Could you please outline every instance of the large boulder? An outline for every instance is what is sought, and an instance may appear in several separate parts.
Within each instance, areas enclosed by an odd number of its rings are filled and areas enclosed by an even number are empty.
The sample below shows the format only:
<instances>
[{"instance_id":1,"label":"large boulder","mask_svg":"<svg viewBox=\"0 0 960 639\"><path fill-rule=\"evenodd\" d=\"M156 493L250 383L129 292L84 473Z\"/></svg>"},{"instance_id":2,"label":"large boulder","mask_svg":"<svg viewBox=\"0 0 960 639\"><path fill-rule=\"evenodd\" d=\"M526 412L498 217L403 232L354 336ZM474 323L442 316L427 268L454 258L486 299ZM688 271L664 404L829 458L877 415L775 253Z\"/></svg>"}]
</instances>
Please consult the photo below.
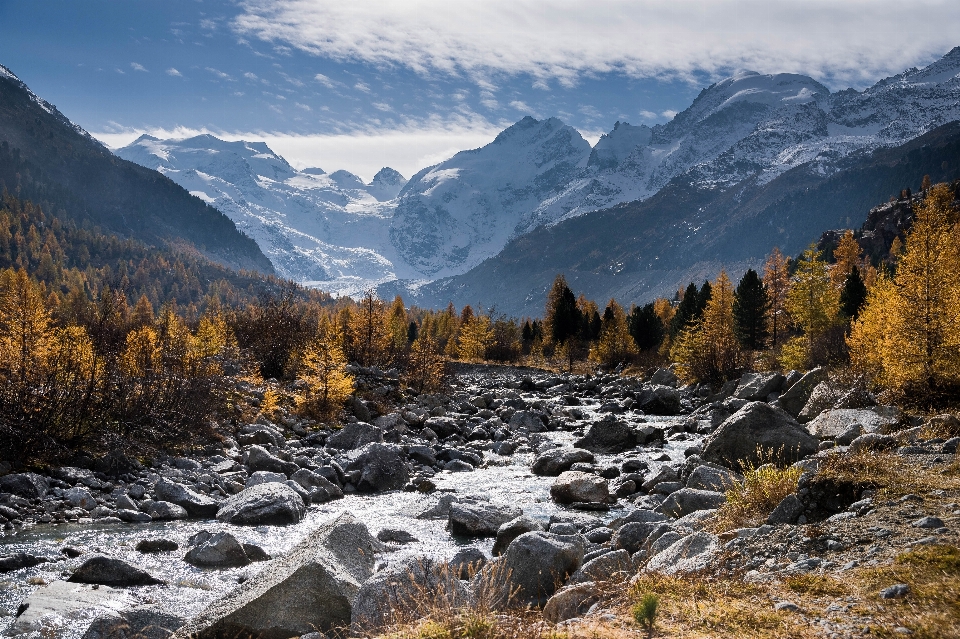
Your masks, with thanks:
<instances>
[{"instance_id":1,"label":"large boulder","mask_svg":"<svg viewBox=\"0 0 960 639\"><path fill-rule=\"evenodd\" d=\"M628 425L609 414L602 419L591 424L584 437L575 442L575 447L597 453L618 453L633 449L637 444L637 435Z\"/></svg>"},{"instance_id":2,"label":"large boulder","mask_svg":"<svg viewBox=\"0 0 960 639\"><path fill-rule=\"evenodd\" d=\"M717 537L705 532L699 532L682 538L654 556L643 569L647 572L657 572L670 575L680 573L700 571L706 569L719 554L719 541Z\"/></svg>"},{"instance_id":3,"label":"large boulder","mask_svg":"<svg viewBox=\"0 0 960 639\"><path fill-rule=\"evenodd\" d=\"M5 629L4 636L27 637L64 636L63 630L70 628L92 610L128 607L134 603L128 593L124 590L96 584L92 585L57 580L36 589L25 598L20 605L20 613Z\"/></svg>"},{"instance_id":4,"label":"large boulder","mask_svg":"<svg viewBox=\"0 0 960 639\"><path fill-rule=\"evenodd\" d=\"M454 570L429 558L413 557L377 573L361 587L353 602L352 627L355 636L367 636L382 630L399 619L412 616L423 603L425 592L429 595L432 604L454 609L468 602L469 593Z\"/></svg>"},{"instance_id":5,"label":"large boulder","mask_svg":"<svg viewBox=\"0 0 960 639\"><path fill-rule=\"evenodd\" d=\"M186 622L184 618L171 613L166 607L159 604L155 606L143 606L120 612L110 612L97 617L88 627L82 639L167 639Z\"/></svg>"},{"instance_id":6,"label":"large boulder","mask_svg":"<svg viewBox=\"0 0 960 639\"><path fill-rule=\"evenodd\" d=\"M334 499L338 499L343 498L344 494L340 487L333 483L323 476L305 468L298 471L291 476L291 481L295 482L302 487L307 492L311 503L318 504Z\"/></svg>"},{"instance_id":7,"label":"large boulder","mask_svg":"<svg viewBox=\"0 0 960 639\"><path fill-rule=\"evenodd\" d=\"M826 380L815 385L803 407L797 415L797 419L802 423L806 423L812 420L823 411L834 406L840 397L840 394L831 387Z\"/></svg>"},{"instance_id":8,"label":"large boulder","mask_svg":"<svg viewBox=\"0 0 960 639\"><path fill-rule=\"evenodd\" d=\"M64 491L63 498L70 506L75 508L79 507L85 510L92 510L98 506L96 499L92 495L87 488L75 487Z\"/></svg>"},{"instance_id":9,"label":"large boulder","mask_svg":"<svg viewBox=\"0 0 960 639\"><path fill-rule=\"evenodd\" d=\"M806 373L797 381L783 392L778 399L780 407L793 416L797 417L806 404L817 385L826 380L827 376L827 370L821 367L813 369Z\"/></svg>"},{"instance_id":10,"label":"large boulder","mask_svg":"<svg viewBox=\"0 0 960 639\"><path fill-rule=\"evenodd\" d=\"M559 535L547 532L530 532L519 536L510 545L505 553L502 565L511 590L516 592L514 603L528 603L542 606L562 583L582 565L585 545L582 537L578 535Z\"/></svg>"},{"instance_id":11,"label":"large boulder","mask_svg":"<svg viewBox=\"0 0 960 639\"><path fill-rule=\"evenodd\" d=\"M845 446L862 433L872 433L889 434L898 424L900 420L900 415L898 410L892 407L885 407L877 406L864 409L829 409L821 413L807 424L807 431L820 439L829 439L834 440Z\"/></svg>"},{"instance_id":12,"label":"large boulder","mask_svg":"<svg viewBox=\"0 0 960 639\"><path fill-rule=\"evenodd\" d=\"M783 461L797 460L817 452L820 441L811 435L792 417L782 410L761 402L749 402L723 422L717 430L707 439L701 456L704 460L735 468L748 464L758 465L768 460L761 457L760 450L765 455L769 453Z\"/></svg>"},{"instance_id":13,"label":"large boulder","mask_svg":"<svg viewBox=\"0 0 960 639\"><path fill-rule=\"evenodd\" d=\"M224 637L260 637L268 639L294 637L313 632L332 633L336 630L348 627L352 619L352 603L364 582L372 576L378 553L383 550L382 544L372 537L366 527L350 514L346 513L311 533L284 556L267 564L263 570L212 604L178 631L175 636L180 639L220 639Z\"/></svg>"},{"instance_id":14,"label":"large boulder","mask_svg":"<svg viewBox=\"0 0 960 639\"><path fill-rule=\"evenodd\" d=\"M585 563L570 578L568 582L572 584L586 582L605 582L615 579L623 579L633 574L634 570L630 553L625 549L619 549L596 557Z\"/></svg>"},{"instance_id":15,"label":"large boulder","mask_svg":"<svg viewBox=\"0 0 960 639\"><path fill-rule=\"evenodd\" d=\"M164 583L146 572L119 559L96 555L86 560L69 578L69 582L105 585L115 587L154 585Z\"/></svg>"},{"instance_id":16,"label":"large boulder","mask_svg":"<svg viewBox=\"0 0 960 639\"><path fill-rule=\"evenodd\" d=\"M713 491L684 488L669 494L661 506L661 510L665 513L678 518L699 510L714 510L726 502L725 493Z\"/></svg>"},{"instance_id":17,"label":"large boulder","mask_svg":"<svg viewBox=\"0 0 960 639\"><path fill-rule=\"evenodd\" d=\"M611 502L607 480L594 474L576 471L567 471L560 474L551 486L550 492L551 496L557 503L564 504L582 503L603 504Z\"/></svg>"},{"instance_id":18,"label":"large boulder","mask_svg":"<svg viewBox=\"0 0 960 639\"><path fill-rule=\"evenodd\" d=\"M541 531L544 529L542 525L534 519L524 516L520 516L501 525L498 529L496 535L496 539L492 551L492 555L496 557L502 555L507 549L512 541L520 535L528 532Z\"/></svg>"},{"instance_id":19,"label":"large boulder","mask_svg":"<svg viewBox=\"0 0 960 639\"><path fill-rule=\"evenodd\" d=\"M266 483L247 488L224 501L216 515L218 521L239 525L283 525L299 523L305 514L306 507L300 495L293 489L285 484L275 483Z\"/></svg>"},{"instance_id":20,"label":"large boulder","mask_svg":"<svg viewBox=\"0 0 960 639\"><path fill-rule=\"evenodd\" d=\"M376 426L361 421L345 424L341 430L328 437L326 445L331 448L349 450L353 450L364 446L371 443L381 443L384 441L383 430Z\"/></svg>"},{"instance_id":21,"label":"large boulder","mask_svg":"<svg viewBox=\"0 0 960 639\"><path fill-rule=\"evenodd\" d=\"M532 433L537 433L546 431L547 427L540 413L524 410L520 410L513 414L509 421L509 426L511 430Z\"/></svg>"},{"instance_id":22,"label":"large boulder","mask_svg":"<svg viewBox=\"0 0 960 639\"><path fill-rule=\"evenodd\" d=\"M640 394L635 405L648 414L670 416L679 414L681 407L681 397L680 393L677 389L670 386L653 385L644 388Z\"/></svg>"},{"instance_id":23,"label":"large boulder","mask_svg":"<svg viewBox=\"0 0 960 639\"><path fill-rule=\"evenodd\" d=\"M17 553L7 556L0 556L0 573L10 572L24 568L32 567L48 561L48 558L35 556L27 553Z\"/></svg>"},{"instance_id":24,"label":"large boulder","mask_svg":"<svg viewBox=\"0 0 960 639\"><path fill-rule=\"evenodd\" d=\"M360 471L360 477L356 484L356 489L360 492L376 492L400 489L409 482L409 474L404 453L399 447L378 443L372 443L350 453L346 471Z\"/></svg>"},{"instance_id":25,"label":"large boulder","mask_svg":"<svg viewBox=\"0 0 960 639\"><path fill-rule=\"evenodd\" d=\"M595 458L593 453L587 450L578 448L555 448L547 451L539 455L534 461L532 468L533 473L540 476L557 476L570 469L574 463L588 463L593 462Z\"/></svg>"},{"instance_id":26,"label":"large boulder","mask_svg":"<svg viewBox=\"0 0 960 639\"><path fill-rule=\"evenodd\" d=\"M183 507L168 501L152 501L145 509L151 520L163 521L168 520L178 520L188 518L189 514Z\"/></svg>"},{"instance_id":27,"label":"large boulder","mask_svg":"<svg viewBox=\"0 0 960 639\"><path fill-rule=\"evenodd\" d=\"M49 488L49 480L45 477L32 472L11 474L0 477L0 492L11 493L20 497L31 499L39 499L43 497Z\"/></svg>"},{"instance_id":28,"label":"large boulder","mask_svg":"<svg viewBox=\"0 0 960 639\"><path fill-rule=\"evenodd\" d=\"M273 455L267 450L261 446L257 445L253 445L248 448L246 459L246 464L251 472L262 471L269 471L289 475L296 472L299 468L295 463L285 461Z\"/></svg>"},{"instance_id":29,"label":"large boulder","mask_svg":"<svg viewBox=\"0 0 960 639\"><path fill-rule=\"evenodd\" d=\"M452 503L449 507L448 524L451 533L455 535L475 537L495 537L500 527L504 524L520 516L523 512L517 507L496 505L488 502L460 503Z\"/></svg>"},{"instance_id":30,"label":"large boulder","mask_svg":"<svg viewBox=\"0 0 960 639\"><path fill-rule=\"evenodd\" d=\"M747 373L743 375L734 394L736 398L752 401L766 401L769 395L780 390L786 378L782 373L760 373Z\"/></svg>"},{"instance_id":31,"label":"large boulder","mask_svg":"<svg viewBox=\"0 0 960 639\"><path fill-rule=\"evenodd\" d=\"M201 567L214 567L221 568L246 566L251 562L246 553L242 544L231 534L224 532L206 533L198 541L184 556L184 561L193 565Z\"/></svg>"},{"instance_id":32,"label":"large boulder","mask_svg":"<svg viewBox=\"0 0 960 639\"><path fill-rule=\"evenodd\" d=\"M648 538L653 530L658 527L658 524L651 522L629 522L619 527L614 533L610 542L612 548L624 550L632 554L642 549Z\"/></svg>"},{"instance_id":33,"label":"large boulder","mask_svg":"<svg viewBox=\"0 0 960 639\"><path fill-rule=\"evenodd\" d=\"M743 479L740 475L723 468L717 468L706 465L700 465L691 472L686 481L686 488L724 492Z\"/></svg>"},{"instance_id":34,"label":"large boulder","mask_svg":"<svg viewBox=\"0 0 960 639\"><path fill-rule=\"evenodd\" d=\"M216 516L220 506L218 502L207 496L198 493L181 484L164 479L159 479L154 488L154 494L157 501L166 501L181 507L190 515L194 517L210 518Z\"/></svg>"},{"instance_id":35,"label":"large boulder","mask_svg":"<svg viewBox=\"0 0 960 639\"><path fill-rule=\"evenodd\" d=\"M591 581L572 583L557 591L546 603L543 610L543 617L551 623L557 624L572 618L583 616L600 598L600 589L596 583Z\"/></svg>"}]
</instances>

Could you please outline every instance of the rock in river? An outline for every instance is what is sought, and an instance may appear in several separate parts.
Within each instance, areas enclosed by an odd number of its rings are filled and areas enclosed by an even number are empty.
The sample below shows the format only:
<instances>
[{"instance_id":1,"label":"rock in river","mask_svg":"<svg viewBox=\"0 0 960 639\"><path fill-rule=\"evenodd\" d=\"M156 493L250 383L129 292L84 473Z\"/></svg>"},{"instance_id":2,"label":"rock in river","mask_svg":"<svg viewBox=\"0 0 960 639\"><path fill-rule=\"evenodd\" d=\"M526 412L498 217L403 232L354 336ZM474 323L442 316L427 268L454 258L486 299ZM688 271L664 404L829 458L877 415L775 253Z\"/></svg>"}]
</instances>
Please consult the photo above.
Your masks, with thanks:
<instances>
[{"instance_id":1,"label":"rock in river","mask_svg":"<svg viewBox=\"0 0 960 639\"><path fill-rule=\"evenodd\" d=\"M299 523L305 514L306 508L301 496L286 484L274 483L266 483L247 488L224 501L216 516L219 521L240 525L285 525Z\"/></svg>"},{"instance_id":2,"label":"rock in river","mask_svg":"<svg viewBox=\"0 0 960 639\"><path fill-rule=\"evenodd\" d=\"M96 584L117 587L152 585L164 583L146 572L121 560L101 555L97 555L85 561L69 578L69 582Z\"/></svg>"}]
</instances>

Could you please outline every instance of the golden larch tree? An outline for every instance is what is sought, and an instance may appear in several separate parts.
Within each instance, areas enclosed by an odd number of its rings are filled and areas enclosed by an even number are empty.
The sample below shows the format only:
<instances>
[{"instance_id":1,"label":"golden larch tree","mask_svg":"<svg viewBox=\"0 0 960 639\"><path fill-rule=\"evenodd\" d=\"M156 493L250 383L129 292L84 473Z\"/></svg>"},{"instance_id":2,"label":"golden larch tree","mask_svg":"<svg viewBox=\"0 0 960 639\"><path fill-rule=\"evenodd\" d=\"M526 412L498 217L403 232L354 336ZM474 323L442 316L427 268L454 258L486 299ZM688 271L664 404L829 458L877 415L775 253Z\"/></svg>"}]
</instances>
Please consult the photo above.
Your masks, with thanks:
<instances>
[{"instance_id":1,"label":"golden larch tree","mask_svg":"<svg viewBox=\"0 0 960 639\"><path fill-rule=\"evenodd\" d=\"M630 334L625 311L615 300L611 298L604 312L601 324L599 339L596 346L590 351L590 358L607 366L612 366L626 361L637 354L638 350L634 339Z\"/></svg>"},{"instance_id":2,"label":"golden larch tree","mask_svg":"<svg viewBox=\"0 0 960 639\"><path fill-rule=\"evenodd\" d=\"M723 270L712 285L712 292L702 317L679 335L670 354L678 363L681 376L689 382L707 382L717 385L740 374L743 367L744 356L735 332L735 323L733 311L733 286Z\"/></svg>"},{"instance_id":3,"label":"golden larch tree","mask_svg":"<svg viewBox=\"0 0 960 639\"><path fill-rule=\"evenodd\" d=\"M763 282L766 288L770 302L768 310L768 321L772 346L776 346L789 326L790 322L787 310L787 296L790 286L790 281L787 260L776 246L766 261L764 267Z\"/></svg>"}]
</instances>

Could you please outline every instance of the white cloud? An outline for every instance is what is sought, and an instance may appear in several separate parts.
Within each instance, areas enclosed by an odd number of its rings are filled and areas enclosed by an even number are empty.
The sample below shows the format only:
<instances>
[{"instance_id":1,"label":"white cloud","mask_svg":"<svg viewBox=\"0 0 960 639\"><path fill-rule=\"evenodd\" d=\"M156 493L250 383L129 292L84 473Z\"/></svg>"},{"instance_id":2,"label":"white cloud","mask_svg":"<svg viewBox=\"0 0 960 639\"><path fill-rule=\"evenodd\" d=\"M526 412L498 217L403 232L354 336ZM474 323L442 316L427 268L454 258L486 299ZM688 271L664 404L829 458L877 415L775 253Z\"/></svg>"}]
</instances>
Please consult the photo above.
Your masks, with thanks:
<instances>
[{"instance_id":1,"label":"white cloud","mask_svg":"<svg viewBox=\"0 0 960 639\"><path fill-rule=\"evenodd\" d=\"M370 87L362 81L357 81L354 88L365 93L370 93L371 91Z\"/></svg>"},{"instance_id":2,"label":"white cloud","mask_svg":"<svg viewBox=\"0 0 960 639\"><path fill-rule=\"evenodd\" d=\"M303 110L308 112L312 111L312 110L310 106L302 103L297 102L296 101L295 106Z\"/></svg>"},{"instance_id":3,"label":"white cloud","mask_svg":"<svg viewBox=\"0 0 960 639\"><path fill-rule=\"evenodd\" d=\"M375 102L371 105L378 110L384 112L388 112L393 110L389 104L382 102Z\"/></svg>"},{"instance_id":4,"label":"white cloud","mask_svg":"<svg viewBox=\"0 0 960 639\"><path fill-rule=\"evenodd\" d=\"M130 66L133 70L143 72L148 72L148 71L144 66L140 64L135 62L130 62Z\"/></svg>"},{"instance_id":5,"label":"white cloud","mask_svg":"<svg viewBox=\"0 0 960 639\"><path fill-rule=\"evenodd\" d=\"M321 83L324 86L331 89L335 87L336 83L327 76L323 74L319 73L315 75L314 79Z\"/></svg>"},{"instance_id":6,"label":"white cloud","mask_svg":"<svg viewBox=\"0 0 960 639\"><path fill-rule=\"evenodd\" d=\"M524 102L520 100L515 100L510 102L509 101L509 106L516 110L531 114L533 113L533 109Z\"/></svg>"},{"instance_id":7,"label":"white cloud","mask_svg":"<svg viewBox=\"0 0 960 639\"><path fill-rule=\"evenodd\" d=\"M251 72L244 72L243 77L250 80L255 81L259 80L259 79L257 75Z\"/></svg>"},{"instance_id":8,"label":"white cloud","mask_svg":"<svg viewBox=\"0 0 960 639\"><path fill-rule=\"evenodd\" d=\"M215 68L210 67L206 67L206 70L219 78L232 81L234 79L230 75Z\"/></svg>"},{"instance_id":9,"label":"white cloud","mask_svg":"<svg viewBox=\"0 0 960 639\"><path fill-rule=\"evenodd\" d=\"M341 134L300 135L272 132L230 132L182 127L171 129L127 128L115 123L111 124L110 130L92 134L111 148L119 148L132 142L145 132L160 139L173 138L181 139L209 133L225 140L263 141L297 168L319 166L328 171L345 169L368 181L384 166L391 166L408 178L421 169L445 160L461 150L477 148L491 142L505 126L483 120L456 119L451 121L430 120L391 130L373 129Z\"/></svg>"},{"instance_id":10,"label":"white cloud","mask_svg":"<svg viewBox=\"0 0 960 639\"><path fill-rule=\"evenodd\" d=\"M182 77L182 74L175 68L170 67L172 68L170 68L166 70L166 74L173 77Z\"/></svg>"},{"instance_id":11,"label":"white cloud","mask_svg":"<svg viewBox=\"0 0 960 639\"><path fill-rule=\"evenodd\" d=\"M668 119L673 119L678 113L678 111L672 110L665 110L661 112L661 116Z\"/></svg>"},{"instance_id":12,"label":"white cloud","mask_svg":"<svg viewBox=\"0 0 960 639\"><path fill-rule=\"evenodd\" d=\"M477 83L497 73L530 73L536 78L554 79L569 87L584 74L620 71L632 76L689 78L699 70L715 75L746 68L764 72L798 72L812 75L835 86L871 84L876 78L929 62L957 44L960 27L960 4L954 0L913 0L907 8L901 0L714 0L571 0L564 2L536 0L489 0L467 3L444 0L383 0L379 2L318 2L314 0L246 0L232 27L242 35L285 44L323 57L409 67L420 72L469 73Z\"/></svg>"},{"instance_id":13,"label":"white cloud","mask_svg":"<svg viewBox=\"0 0 960 639\"><path fill-rule=\"evenodd\" d=\"M657 113L647 110L639 110L639 115L645 119L656 119L659 117Z\"/></svg>"}]
</instances>

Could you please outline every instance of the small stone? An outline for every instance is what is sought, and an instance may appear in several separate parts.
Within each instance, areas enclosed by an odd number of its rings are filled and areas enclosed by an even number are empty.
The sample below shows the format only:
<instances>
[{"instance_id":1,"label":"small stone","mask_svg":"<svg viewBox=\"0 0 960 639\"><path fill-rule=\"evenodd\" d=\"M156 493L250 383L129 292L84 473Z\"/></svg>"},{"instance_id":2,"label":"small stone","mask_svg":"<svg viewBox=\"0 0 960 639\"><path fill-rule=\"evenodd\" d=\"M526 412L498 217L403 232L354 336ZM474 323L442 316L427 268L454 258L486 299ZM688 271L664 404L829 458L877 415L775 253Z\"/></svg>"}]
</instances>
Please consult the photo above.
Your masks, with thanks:
<instances>
[{"instance_id":1,"label":"small stone","mask_svg":"<svg viewBox=\"0 0 960 639\"><path fill-rule=\"evenodd\" d=\"M419 541L418 539L408 532L403 530L386 528L380 531L377 535L377 539L383 542L391 542L401 544L405 544Z\"/></svg>"},{"instance_id":2,"label":"small stone","mask_svg":"<svg viewBox=\"0 0 960 639\"><path fill-rule=\"evenodd\" d=\"M911 526L916 528L929 529L943 528L945 525L941 519L933 516L928 516L912 522Z\"/></svg>"},{"instance_id":3,"label":"small stone","mask_svg":"<svg viewBox=\"0 0 960 639\"><path fill-rule=\"evenodd\" d=\"M137 543L135 548L138 552L145 553L150 553L169 552L177 550L179 547L177 543L170 540L164 539L144 539Z\"/></svg>"},{"instance_id":4,"label":"small stone","mask_svg":"<svg viewBox=\"0 0 960 639\"><path fill-rule=\"evenodd\" d=\"M792 602L786 601L775 603L774 609L777 611L796 612L800 612L800 607L796 604Z\"/></svg>"},{"instance_id":5,"label":"small stone","mask_svg":"<svg viewBox=\"0 0 960 639\"><path fill-rule=\"evenodd\" d=\"M903 583L893 585L880 591L880 597L883 599L893 599L905 597L910 593L910 588L908 584L901 584Z\"/></svg>"}]
</instances>

